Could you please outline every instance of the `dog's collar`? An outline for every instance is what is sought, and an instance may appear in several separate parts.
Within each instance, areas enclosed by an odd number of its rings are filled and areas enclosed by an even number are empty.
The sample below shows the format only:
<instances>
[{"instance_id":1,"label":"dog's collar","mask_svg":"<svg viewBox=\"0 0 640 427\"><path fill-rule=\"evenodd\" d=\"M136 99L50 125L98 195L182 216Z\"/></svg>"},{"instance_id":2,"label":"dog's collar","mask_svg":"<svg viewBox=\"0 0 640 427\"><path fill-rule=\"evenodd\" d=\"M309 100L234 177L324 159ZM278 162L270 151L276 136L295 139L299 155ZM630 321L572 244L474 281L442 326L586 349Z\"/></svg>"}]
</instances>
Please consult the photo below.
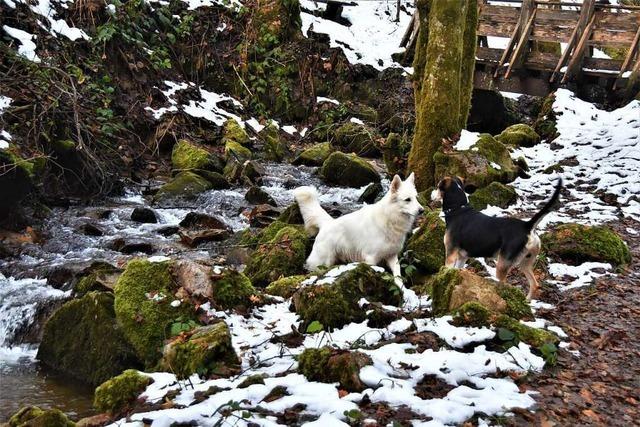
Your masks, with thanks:
<instances>
[{"instance_id":1,"label":"dog's collar","mask_svg":"<svg viewBox=\"0 0 640 427\"><path fill-rule=\"evenodd\" d=\"M447 209L443 209L443 210L445 216L450 216L453 214L454 214L459 211L466 210L467 208L471 208L471 207L468 203L454 208Z\"/></svg>"}]
</instances>

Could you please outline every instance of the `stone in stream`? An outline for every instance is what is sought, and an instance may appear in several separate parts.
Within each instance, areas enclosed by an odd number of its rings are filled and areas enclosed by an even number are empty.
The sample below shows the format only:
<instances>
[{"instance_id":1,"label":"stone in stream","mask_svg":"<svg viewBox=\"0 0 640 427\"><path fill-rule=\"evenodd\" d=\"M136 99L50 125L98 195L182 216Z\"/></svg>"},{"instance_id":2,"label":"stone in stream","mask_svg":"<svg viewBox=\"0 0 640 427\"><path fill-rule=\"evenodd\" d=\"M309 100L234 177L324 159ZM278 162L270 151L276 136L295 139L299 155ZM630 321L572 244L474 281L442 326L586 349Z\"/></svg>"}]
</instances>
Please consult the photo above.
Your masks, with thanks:
<instances>
[{"instance_id":1,"label":"stone in stream","mask_svg":"<svg viewBox=\"0 0 640 427\"><path fill-rule=\"evenodd\" d=\"M145 390L147 386L153 382L152 378L142 374L135 370L129 369L103 383L96 388L94 396L94 406L97 410L114 415L120 413L133 403L134 403L140 394Z\"/></svg>"},{"instance_id":2,"label":"stone in stream","mask_svg":"<svg viewBox=\"0 0 640 427\"><path fill-rule=\"evenodd\" d=\"M272 196L259 186L251 186L245 195L245 199L250 203L255 204L267 204L273 206L278 206Z\"/></svg>"},{"instance_id":3,"label":"stone in stream","mask_svg":"<svg viewBox=\"0 0 640 427\"><path fill-rule=\"evenodd\" d=\"M383 192L383 186L379 183L372 183L367 187L359 198L357 202L371 204L375 203L378 198Z\"/></svg>"},{"instance_id":4,"label":"stone in stream","mask_svg":"<svg viewBox=\"0 0 640 427\"><path fill-rule=\"evenodd\" d=\"M156 214L152 209L144 207L135 207L131 214L131 220L136 222L143 223L156 223L158 222Z\"/></svg>"},{"instance_id":5,"label":"stone in stream","mask_svg":"<svg viewBox=\"0 0 640 427\"><path fill-rule=\"evenodd\" d=\"M334 152L325 160L320 171L321 175L326 182L332 184L358 188L373 182L380 182L380 176L373 167L365 160L353 154L347 154L340 152Z\"/></svg>"},{"instance_id":6,"label":"stone in stream","mask_svg":"<svg viewBox=\"0 0 640 427\"><path fill-rule=\"evenodd\" d=\"M63 412L57 409L42 409L36 406L24 406L19 411L12 415L7 424L1 424L10 427L73 427L77 425L68 418Z\"/></svg>"},{"instance_id":7,"label":"stone in stream","mask_svg":"<svg viewBox=\"0 0 640 427\"><path fill-rule=\"evenodd\" d=\"M261 204L254 207L249 211L248 216L249 222L251 227L257 227L262 228L267 226L273 222L278 219L281 214L279 210L273 206L269 204Z\"/></svg>"},{"instance_id":8,"label":"stone in stream","mask_svg":"<svg viewBox=\"0 0 640 427\"><path fill-rule=\"evenodd\" d=\"M89 236L97 237L102 236L104 235L104 231L98 226L90 222L86 222L79 226L78 230L83 234Z\"/></svg>"},{"instance_id":9,"label":"stone in stream","mask_svg":"<svg viewBox=\"0 0 640 427\"><path fill-rule=\"evenodd\" d=\"M325 142L314 145L302 151L292 162L293 166L294 165L321 166L322 164L334 150L329 142Z\"/></svg>"},{"instance_id":10,"label":"stone in stream","mask_svg":"<svg viewBox=\"0 0 640 427\"><path fill-rule=\"evenodd\" d=\"M178 233L183 243L191 247L194 247L206 242L225 240L231 236L231 229L224 221L213 216L195 212L190 212L180 223L180 228Z\"/></svg>"},{"instance_id":11,"label":"stone in stream","mask_svg":"<svg viewBox=\"0 0 640 427\"><path fill-rule=\"evenodd\" d=\"M149 255L155 252L155 248L150 242L142 241L128 241L123 238L116 238L110 243L110 247L114 250L120 252L124 254L128 254L143 253Z\"/></svg>"}]
</instances>

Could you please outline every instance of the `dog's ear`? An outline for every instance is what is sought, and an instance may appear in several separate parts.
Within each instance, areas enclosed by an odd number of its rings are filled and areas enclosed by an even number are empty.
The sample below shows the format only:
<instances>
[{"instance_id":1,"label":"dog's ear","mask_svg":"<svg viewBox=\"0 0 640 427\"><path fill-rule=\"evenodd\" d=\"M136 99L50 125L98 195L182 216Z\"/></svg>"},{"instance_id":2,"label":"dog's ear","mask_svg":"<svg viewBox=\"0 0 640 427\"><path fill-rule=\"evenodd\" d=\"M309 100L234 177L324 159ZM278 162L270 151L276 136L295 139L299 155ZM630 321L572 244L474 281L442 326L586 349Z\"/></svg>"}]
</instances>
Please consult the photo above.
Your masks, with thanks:
<instances>
[{"instance_id":1,"label":"dog's ear","mask_svg":"<svg viewBox=\"0 0 640 427\"><path fill-rule=\"evenodd\" d=\"M397 175L395 175L391 183L390 190L391 193L394 193L398 191L402 183L402 182L401 178Z\"/></svg>"},{"instance_id":2,"label":"dog's ear","mask_svg":"<svg viewBox=\"0 0 640 427\"><path fill-rule=\"evenodd\" d=\"M407 177L408 178L404 181L412 184L415 182L415 176L414 172L410 172L412 173Z\"/></svg>"}]
</instances>

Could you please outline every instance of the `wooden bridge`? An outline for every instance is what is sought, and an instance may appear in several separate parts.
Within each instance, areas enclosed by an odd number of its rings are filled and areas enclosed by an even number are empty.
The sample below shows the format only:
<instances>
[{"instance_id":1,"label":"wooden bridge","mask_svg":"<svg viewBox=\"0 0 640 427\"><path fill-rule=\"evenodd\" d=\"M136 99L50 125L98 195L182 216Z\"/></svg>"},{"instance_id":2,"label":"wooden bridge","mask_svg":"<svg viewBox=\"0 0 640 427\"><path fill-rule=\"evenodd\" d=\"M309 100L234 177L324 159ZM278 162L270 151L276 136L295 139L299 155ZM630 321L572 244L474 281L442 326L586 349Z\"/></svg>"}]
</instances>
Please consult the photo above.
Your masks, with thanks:
<instances>
[{"instance_id":1,"label":"wooden bridge","mask_svg":"<svg viewBox=\"0 0 640 427\"><path fill-rule=\"evenodd\" d=\"M574 83L578 85L593 84L601 86L611 95L621 98L634 97L640 89L640 6L613 5L594 0L585 0L581 3L563 1L523 0L507 0L495 1L481 0L479 5L478 40L475 80L476 88L501 90L543 96L561 85ZM401 43L410 52L416 38L418 20L415 16ZM617 52L616 59L609 58L601 52Z\"/></svg>"}]
</instances>

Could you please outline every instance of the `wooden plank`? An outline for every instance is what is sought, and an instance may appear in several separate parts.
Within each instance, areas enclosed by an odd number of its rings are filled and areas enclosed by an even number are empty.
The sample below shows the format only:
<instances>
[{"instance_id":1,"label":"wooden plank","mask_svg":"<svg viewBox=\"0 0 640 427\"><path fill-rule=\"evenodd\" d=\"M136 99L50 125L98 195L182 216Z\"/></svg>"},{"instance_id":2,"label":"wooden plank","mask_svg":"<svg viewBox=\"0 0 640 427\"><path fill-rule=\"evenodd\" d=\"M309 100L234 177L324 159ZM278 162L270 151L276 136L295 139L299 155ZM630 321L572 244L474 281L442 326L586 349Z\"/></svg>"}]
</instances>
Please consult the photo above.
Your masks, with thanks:
<instances>
[{"instance_id":1,"label":"wooden plank","mask_svg":"<svg viewBox=\"0 0 640 427\"><path fill-rule=\"evenodd\" d=\"M640 90L640 54L635 62L634 66L630 75L628 81L625 91L626 98L631 98L636 97Z\"/></svg>"},{"instance_id":2,"label":"wooden plank","mask_svg":"<svg viewBox=\"0 0 640 427\"><path fill-rule=\"evenodd\" d=\"M565 83L567 80L576 76L581 68L581 64L587 47L587 43L592 33L595 22L595 15L594 15L582 34L581 38L576 47L567 66L567 69L560 83Z\"/></svg>"},{"instance_id":3,"label":"wooden plank","mask_svg":"<svg viewBox=\"0 0 640 427\"><path fill-rule=\"evenodd\" d=\"M408 45L407 44L414 30L416 16L418 12L417 8L416 10L412 16L411 20L401 40L400 47L404 47Z\"/></svg>"},{"instance_id":4,"label":"wooden plank","mask_svg":"<svg viewBox=\"0 0 640 427\"><path fill-rule=\"evenodd\" d=\"M614 81L613 90L615 90L632 60L635 54L639 44L640 40L640 27L639 25L636 35L632 44L630 47L622 65L621 65L619 73L615 82ZM638 60L640 60L640 52L638 55Z\"/></svg>"},{"instance_id":5,"label":"wooden plank","mask_svg":"<svg viewBox=\"0 0 640 427\"><path fill-rule=\"evenodd\" d=\"M508 43L506 48L504 50L501 57L498 62L494 75L494 77L497 77L502 66L503 66L511 51L512 50L518 36L520 27L520 22L518 22Z\"/></svg>"},{"instance_id":6,"label":"wooden plank","mask_svg":"<svg viewBox=\"0 0 640 427\"><path fill-rule=\"evenodd\" d=\"M515 49L509 61L509 65L505 74L505 78L509 78L512 70L521 66L524 61L525 48L529 45L529 36L536 14L536 10L534 9L531 14L526 25L520 35L517 47Z\"/></svg>"}]
</instances>

